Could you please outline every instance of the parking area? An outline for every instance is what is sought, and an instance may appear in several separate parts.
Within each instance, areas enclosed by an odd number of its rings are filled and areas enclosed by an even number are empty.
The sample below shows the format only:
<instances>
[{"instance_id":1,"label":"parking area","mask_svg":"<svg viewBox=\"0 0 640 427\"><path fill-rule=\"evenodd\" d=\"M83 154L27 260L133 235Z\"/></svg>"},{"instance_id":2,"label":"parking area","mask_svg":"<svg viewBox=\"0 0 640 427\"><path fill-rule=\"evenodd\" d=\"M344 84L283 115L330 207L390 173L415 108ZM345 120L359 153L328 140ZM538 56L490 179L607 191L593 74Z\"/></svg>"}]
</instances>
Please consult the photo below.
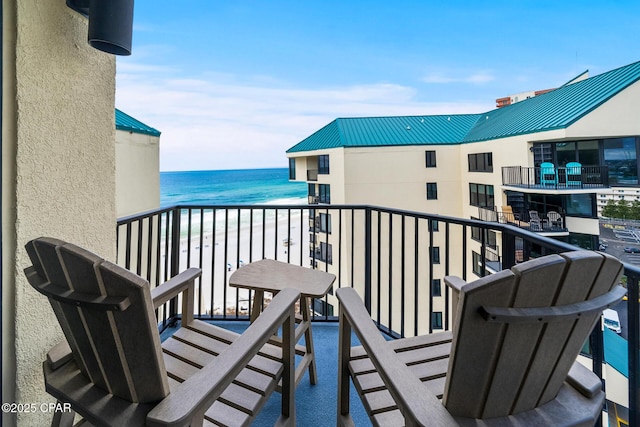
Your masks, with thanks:
<instances>
[{"instance_id":1,"label":"parking area","mask_svg":"<svg viewBox=\"0 0 640 427\"><path fill-rule=\"evenodd\" d=\"M618 258L624 262L640 266L640 230L635 228L628 227L620 225L600 224L600 242L607 245L606 252ZM625 252L625 248L631 248L638 251L634 253Z\"/></svg>"}]
</instances>

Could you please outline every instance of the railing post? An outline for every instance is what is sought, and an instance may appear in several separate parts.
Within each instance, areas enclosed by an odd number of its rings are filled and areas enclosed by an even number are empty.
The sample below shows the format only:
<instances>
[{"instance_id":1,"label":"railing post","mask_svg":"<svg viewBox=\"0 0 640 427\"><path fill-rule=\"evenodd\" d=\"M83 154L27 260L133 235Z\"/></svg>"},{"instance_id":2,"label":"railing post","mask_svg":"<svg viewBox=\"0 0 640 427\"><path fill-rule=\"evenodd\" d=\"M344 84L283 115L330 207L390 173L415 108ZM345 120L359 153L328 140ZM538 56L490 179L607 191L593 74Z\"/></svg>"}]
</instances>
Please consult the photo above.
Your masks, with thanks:
<instances>
[{"instance_id":1,"label":"railing post","mask_svg":"<svg viewBox=\"0 0 640 427\"><path fill-rule=\"evenodd\" d=\"M602 385L602 389L606 394L605 383L603 377L602 366L604 359L604 348L602 326L602 321L600 318L596 323L596 324L589 337L592 360L592 371L601 379ZM602 416L600 415L595 425L598 426L602 426Z\"/></svg>"},{"instance_id":2,"label":"railing post","mask_svg":"<svg viewBox=\"0 0 640 427\"><path fill-rule=\"evenodd\" d=\"M505 231L502 234L502 269L508 269L516 264L516 253L515 235Z\"/></svg>"},{"instance_id":3,"label":"railing post","mask_svg":"<svg viewBox=\"0 0 640 427\"><path fill-rule=\"evenodd\" d=\"M371 280L372 274L371 270L372 266L371 258L372 254L372 229L371 208L366 206L365 211L365 230L364 267L365 268L364 275L364 304L370 314L371 312Z\"/></svg>"},{"instance_id":4,"label":"railing post","mask_svg":"<svg viewBox=\"0 0 640 427\"><path fill-rule=\"evenodd\" d=\"M639 346L640 342L639 329L639 305L638 300L639 296L638 283L638 276L627 276L628 299L627 303L628 311L628 365L629 405L629 426L640 426L640 415L638 411L640 407L640 377L638 369L640 369L639 356Z\"/></svg>"},{"instance_id":5,"label":"railing post","mask_svg":"<svg viewBox=\"0 0 640 427\"><path fill-rule=\"evenodd\" d=\"M171 253L170 276L173 277L179 274L180 250L180 216L181 210L179 207L175 207L172 211L171 249ZM169 319L173 319L177 314L177 298L175 298L169 301Z\"/></svg>"}]
</instances>

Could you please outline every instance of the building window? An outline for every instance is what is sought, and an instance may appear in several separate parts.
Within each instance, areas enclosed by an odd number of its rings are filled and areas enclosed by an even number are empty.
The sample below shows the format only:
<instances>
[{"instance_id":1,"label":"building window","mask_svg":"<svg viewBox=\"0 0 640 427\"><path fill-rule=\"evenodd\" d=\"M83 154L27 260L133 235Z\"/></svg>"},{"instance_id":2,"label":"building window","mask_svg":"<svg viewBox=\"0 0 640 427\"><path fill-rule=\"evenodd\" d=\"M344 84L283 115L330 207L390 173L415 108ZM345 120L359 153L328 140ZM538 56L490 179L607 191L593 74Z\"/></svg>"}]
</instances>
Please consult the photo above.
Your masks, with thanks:
<instances>
[{"instance_id":1,"label":"building window","mask_svg":"<svg viewBox=\"0 0 640 427\"><path fill-rule=\"evenodd\" d=\"M331 215L329 214L324 213L320 213L319 220L319 228L321 232L327 233L331 233Z\"/></svg>"},{"instance_id":2,"label":"building window","mask_svg":"<svg viewBox=\"0 0 640 427\"><path fill-rule=\"evenodd\" d=\"M329 155L321 155L319 156L318 157L318 174L328 174L330 173L329 164Z\"/></svg>"},{"instance_id":3,"label":"building window","mask_svg":"<svg viewBox=\"0 0 640 427\"><path fill-rule=\"evenodd\" d=\"M431 232L438 232L439 230L439 221L435 220L428 220L429 228L427 229Z\"/></svg>"},{"instance_id":4,"label":"building window","mask_svg":"<svg viewBox=\"0 0 640 427\"><path fill-rule=\"evenodd\" d=\"M440 262L440 248L438 247L432 247L431 254L431 260L433 264L439 264Z\"/></svg>"},{"instance_id":5,"label":"building window","mask_svg":"<svg viewBox=\"0 0 640 427\"><path fill-rule=\"evenodd\" d=\"M295 180L296 178L296 163L294 158L289 158L289 180Z\"/></svg>"},{"instance_id":6,"label":"building window","mask_svg":"<svg viewBox=\"0 0 640 427\"><path fill-rule=\"evenodd\" d=\"M472 267L473 273L479 277L481 277L485 276L485 275L482 268L482 256L474 251L472 251Z\"/></svg>"},{"instance_id":7,"label":"building window","mask_svg":"<svg viewBox=\"0 0 640 427\"><path fill-rule=\"evenodd\" d=\"M490 208L494 208L494 188L492 185L478 184L470 183L470 205L474 206Z\"/></svg>"},{"instance_id":8,"label":"building window","mask_svg":"<svg viewBox=\"0 0 640 427\"><path fill-rule=\"evenodd\" d=\"M432 329L443 329L442 316L442 312L433 312L432 315Z\"/></svg>"},{"instance_id":9,"label":"building window","mask_svg":"<svg viewBox=\"0 0 640 427\"><path fill-rule=\"evenodd\" d=\"M486 153L476 153L468 155L468 160L469 172L493 172L492 153L488 152Z\"/></svg>"},{"instance_id":10,"label":"building window","mask_svg":"<svg viewBox=\"0 0 640 427\"><path fill-rule=\"evenodd\" d=\"M320 184L318 185L319 191L319 203L331 204L330 203L330 185L328 184Z\"/></svg>"},{"instance_id":11,"label":"building window","mask_svg":"<svg viewBox=\"0 0 640 427\"><path fill-rule=\"evenodd\" d=\"M493 249L497 249L497 245L496 234L494 231L485 229L485 245ZM482 242L482 231L484 230L479 227L471 227L471 238L476 241Z\"/></svg>"},{"instance_id":12,"label":"building window","mask_svg":"<svg viewBox=\"0 0 640 427\"><path fill-rule=\"evenodd\" d=\"M431 168L436 167L436 152L433 150L429 150L425 152L426 154L426 166L427 168Z\"/></svg>"},{"instance_id":13,"label":"building window","mask_svg":"<svg viewBox=\"0 0 640 427\"><path fill-rule=\"evenodd\" d=\"M596 200L593 194L570 194L565 197L565 203L566 211L567 215L590 218L597 218L597 213ZM624 199L624 195L618 196L620 199Z\"/></svg>"},{"instance_id":14,"label":"building window","mask_svg":"<svg viewBox=\"0 0 640 427\"><path fill-rule=\"evenodd\" d=\"M607 139L603 141L604 163L608 168L609 180L610 185L638 185L638 173L637 160L636 143L635 138L631 137L625 138Z\"/></svg>"},{"instance_id":15,"label":"building window","mask_svg":"<svg viewBox=\"0 0 640 427\"><path fill-rule=\"evenodd\" d=\"M433 200L437 199L437 183L427 183L426 186L426 196L427 200Z\"/></svg>"},{"instance_id":16,"label":"building window","mask_svg":"<svg viewBox=\"0 0 640 427\"><path fill-rule=\"evenodd\" d=\"M332 245L325 242L320 242L319 246L315 247L310 250L310 258L312 258L312 266L313 264L313 260L318 261L324 262L328 264L332 264Z\"/></svg>"},{"instance_id":17,"label":"building window","mask_svg":"<svg viewBox=\"0 0 640 427\"><path fill-rule=\"evenodd\" d=\"M320 246L320 254L319 259L324 262L328 264L332 264L332 245L321 241Z\"/></svg>"},{"instance_id":18,"label":"building window","mask_svg":"<svg viewBox=\"0 0 640 427\"><path fill-rule=\"evenodd\" d=\"M432 282L431 292L432 296L437 297L441 296L441 279L433 279Z\"/></svg>"}]
</instances>

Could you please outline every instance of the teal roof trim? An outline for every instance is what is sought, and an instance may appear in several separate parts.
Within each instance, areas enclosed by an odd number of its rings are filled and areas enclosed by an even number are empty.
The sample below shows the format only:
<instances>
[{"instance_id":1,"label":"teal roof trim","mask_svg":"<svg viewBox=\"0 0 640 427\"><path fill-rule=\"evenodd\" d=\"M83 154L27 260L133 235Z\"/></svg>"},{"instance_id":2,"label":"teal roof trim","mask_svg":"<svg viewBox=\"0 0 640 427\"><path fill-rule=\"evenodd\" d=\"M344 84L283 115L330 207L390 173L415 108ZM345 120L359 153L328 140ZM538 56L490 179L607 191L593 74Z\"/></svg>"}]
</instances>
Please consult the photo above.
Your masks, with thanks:
<instances>
[{"instance_id":1,"label":"teal roof trim","mask_svg":"<svg viewBox=\"0 0 640 427\"><path fill-rule=\"evenodd\" d=\"M566 128L592 111L632 84L640 80L640 61L575 83L564 85L554 90L511 105L481 114L426 116L412 116L353 118L338 118L289 149L287 153L299 152L342 147L358 147L455 144L470 143Z\"/></svg>"},{"instance_id":2,"label":"teal roof trim","mask_svg":"<svg viewBox=\"0 0 640 427\"><path fill-rule=\"evenodd\" d=\"M162 133L156 129L149 126L119 110L115 108L115 117L116 129L136 133L149 135L159 137Z\"/></svg>"},{"instance_id":3,"label":"teal roof trim","mask_svg":"<svg viewBox=\"0 0 640 427\"><path fill-rule=\"evenodd\" d=\"M589 73L589 71L588 69L584 71L571 79L562 85L561 86L561 87L566 86L570 84L572 84L576 82L583 76Z\"/></svg>"}]
</instances>

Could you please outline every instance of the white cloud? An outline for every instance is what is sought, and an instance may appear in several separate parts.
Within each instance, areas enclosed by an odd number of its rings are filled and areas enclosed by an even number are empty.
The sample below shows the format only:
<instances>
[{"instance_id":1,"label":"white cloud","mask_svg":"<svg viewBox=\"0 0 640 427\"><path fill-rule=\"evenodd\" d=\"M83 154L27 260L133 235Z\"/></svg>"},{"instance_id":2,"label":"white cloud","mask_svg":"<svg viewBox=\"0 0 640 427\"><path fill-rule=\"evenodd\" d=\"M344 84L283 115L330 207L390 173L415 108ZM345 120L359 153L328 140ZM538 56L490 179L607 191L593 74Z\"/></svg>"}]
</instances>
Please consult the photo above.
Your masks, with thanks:
<instances>
[{"instance_id":1,"label":"white cloud","mask_svg":"<svg viewBox=\"0 0 640 427\"><path fill-rule=\"evenodd\" d=\"M118 108L161 131L161 170L184 170L250 168L286 166L285 151L337 117L467 113L487 110L487 105L447 103L428 103L416 101L417 91L410 87L389 83L320 88L294 88L276 80L264 76L242 81L229 75L209 74L205 77L185 76L178 78L167 77L161 67L129 63L125 66L118 65L116 104Z\"/></svg>"},{"instance_id":2,"label":"white cloud","mask_svg":"<svg viewBox=\"0 0 640 427\"><path fill-rule=\"evenodd\" d=\"M484 84L495 80L495 76L491 73L486 71L480 71L469 75L456 75L455 73L435 72L428 73L422 80L426 83L437 84L462 83L475 84Z\"/></svg>"}]
</instances>

